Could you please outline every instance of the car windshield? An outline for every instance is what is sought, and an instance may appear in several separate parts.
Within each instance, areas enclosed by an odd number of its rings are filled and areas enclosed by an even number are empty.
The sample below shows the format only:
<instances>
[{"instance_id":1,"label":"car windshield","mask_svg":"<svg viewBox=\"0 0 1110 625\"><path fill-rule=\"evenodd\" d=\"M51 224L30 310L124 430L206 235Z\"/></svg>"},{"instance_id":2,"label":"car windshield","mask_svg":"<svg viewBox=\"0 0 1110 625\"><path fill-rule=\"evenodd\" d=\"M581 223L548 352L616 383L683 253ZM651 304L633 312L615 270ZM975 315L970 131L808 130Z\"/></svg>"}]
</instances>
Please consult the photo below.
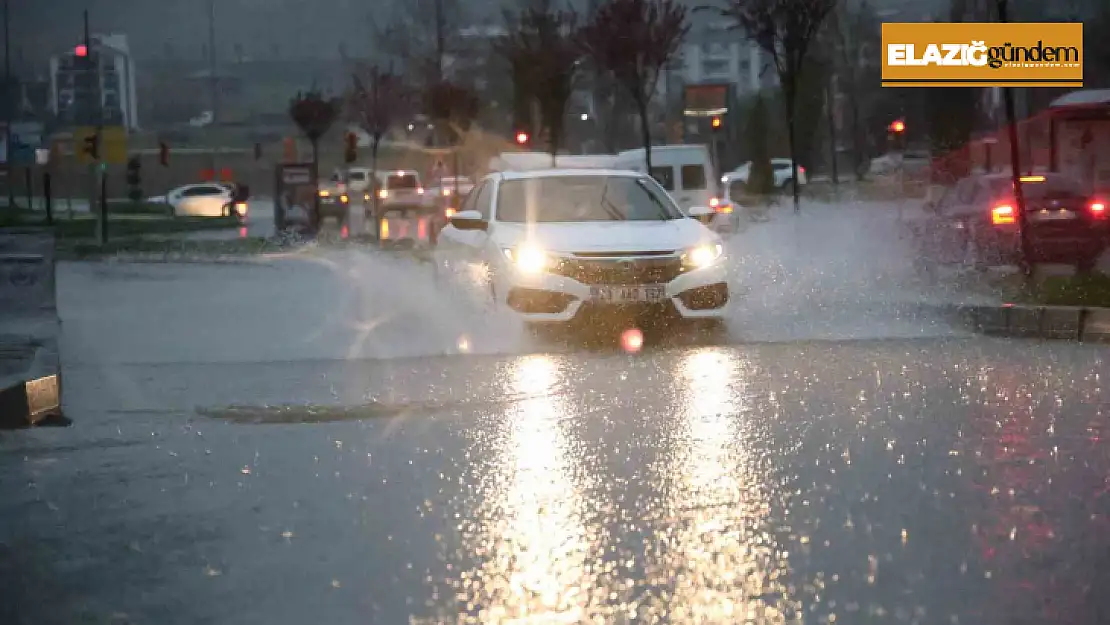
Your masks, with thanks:
<instances>
[{"instance_id":1,"label":"car windshield","mask_svg":"<svg viewBox=\"0 0 1110 625\"><path fill-rule=\"evenodd\" d=\"M1026 199L1045 199L1082 197L1085 195L1083 185L1078 181L1067 176L1055 175L1051 176L1032 176L1024 178L1022 182L1022 188ZM995 178L991 183L991 190L994 195L1004 195L1010 193L1013 188L1011 178Z\"/></svg>"},{"instance_id":2,"label":"car windshield","mask_svg":"<svg viewBox=\"0 0 1110 625\"><path fill-rule=\"evenodd\" d=\"M366 176L365 172L355 171L351 171L349 175L349 180L354 181L361 182L366 180Z\"/></svg>"},{"instance_id":3,"label":"car windshield","mask_svg":"<svg viewBox=\"0 0 1110 625\"><path fill-rule=\"evenodd\" d=\"M683 216L668 197L658 189L656 185L645 178L626 176L579 175L575 176L557 176L512 180L501 182L496 215L499 221L517 223L534 222L653 221L679 219Z\"/></svg>"},{"instance_id":4,"label":"car windshield","mask_svg":"<svg viewBox=\"0 0 1110 625\"><path fill-rule=\"evenodd\" d=\"M419 187L419 183L416 176L412 174L401 174L397 175L391 175L386 178L386 189L415 189Z\"/></svg>"}]
</instances>

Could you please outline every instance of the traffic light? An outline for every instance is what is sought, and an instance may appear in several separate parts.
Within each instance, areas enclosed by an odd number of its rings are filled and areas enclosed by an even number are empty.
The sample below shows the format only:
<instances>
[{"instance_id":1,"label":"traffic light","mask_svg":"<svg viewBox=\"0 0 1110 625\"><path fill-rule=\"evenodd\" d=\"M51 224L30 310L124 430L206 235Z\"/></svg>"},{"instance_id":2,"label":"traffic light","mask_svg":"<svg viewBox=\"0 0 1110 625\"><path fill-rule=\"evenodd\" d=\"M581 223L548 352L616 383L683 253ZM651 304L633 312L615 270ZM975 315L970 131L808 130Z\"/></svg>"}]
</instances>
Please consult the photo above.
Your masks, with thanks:
<instances>
[{"instance_id":1,"label":"traffic light","mask_svg":"<svg viewBox=\"0 0 1110 625\"><path fill-rule=\"evenodd\" d=\"M82 150L91 160L99 160L100 152L100 138L98 133L84 137Z\"/></svg>"},{"instance_id":2,"label":"traffic light","mask_svg":"<svg viewBox=\"0 0 1110 625\"><path fill-rule=\"evenodd\" d=\"M529 143L530 137L529 133L522 131L520 131L515 134L516 143L521 146L525 146Z\"/></svg>"},{"instance_id":3,"label":"traffic light","mask_svg":"<svg viewBox=\"0 0 1110 625\"><path fill-rule=\"evenodd\" d=\"M140 184L141 168L141 164L138 157L133 157L128 160L127 166L126 177L127 184L133 186Z\"/></svg>"},{"instance_id":4,"label":"traffic light","mask_svg":"<svg viewBox=\"0 0 1110 625\"><path fill-rule=\"evenodd\" d=\"M169 146L164 142L159 142L159 161L162 167L169 167Z\"/></svg>"},{"instance_id":5,"label":"traffic light","mask_svg":"<svg viewBox=\"0 0 1110 625\"><path fill-rule=\"evenodd\" d=\"M128 196L134 202L138 203L142 199L141 180L141 163L139 157L135 156L130 158L127 163L126 180L128 187Z\"/></svg>"},{"instance_id":6,"label":"traffic light","mask_svg":"<svg viewBox=\"0 0 1110 625\"><path fill-rule=\"evenodd\" d=\"M262 145L259 141L254 144L254 160L261 160L263 153L262 149Z\"/></svg>"},{"instance_id":7,"label":"traffic light","mask_svg":"<svg viewBox=\"0 0 1110 625\"><path fill-rule=\"evenodd\" d=\"M84 58L88 56L88 47L83 44L75 46L74 55L80 58Z\"/></svg>"},{"instance_id":8,"label":"traffic light","mask_svg":"<svg viewBox=\"0 0 1110 625\"><path fill-rule=\"evenodd\" d=\"M711 127L713 131L719 131L722 127L722 120L720 116L713 116L711 120Z\"/></svg>"},{"instance_id":9,"label":"traffic light","mask_svg":"<svg viewBox=\"0 0 1110 625\"><path fill-rule=\"evenodd\" d=\"M901 119L897 119L892 122L889 126L889 131L894 134L902 134L905 130L905 122Z\"/></svg>"},{"instance_id":10,"label":"traffic light","mask_svg":"<svg viewBox=\"0 0 1110 625\"><path fill-rule=\"evenodd\" d=\"M344 157L345 163L350 164L357 162L357 137L354 133L350 132L345 135L345 146Z\"/></svg>"}]
</instances>

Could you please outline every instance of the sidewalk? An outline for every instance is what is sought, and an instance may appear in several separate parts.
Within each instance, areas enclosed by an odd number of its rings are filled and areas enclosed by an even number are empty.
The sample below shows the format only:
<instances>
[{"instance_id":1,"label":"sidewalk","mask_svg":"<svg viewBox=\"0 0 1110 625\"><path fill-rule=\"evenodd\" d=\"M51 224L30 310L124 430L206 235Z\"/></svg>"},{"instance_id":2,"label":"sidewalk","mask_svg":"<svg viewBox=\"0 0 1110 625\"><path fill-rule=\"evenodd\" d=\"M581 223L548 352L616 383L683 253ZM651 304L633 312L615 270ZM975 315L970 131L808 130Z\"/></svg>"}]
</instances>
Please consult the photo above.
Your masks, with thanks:
<instances>
[{"instance_id":1,"label":"sidewalk","mask_svg":"<svg viewBox=\"0 0 1110 625\"><path fill-rule=\"evenodd\" d=\"M56 306L54 271L54 237L48 229L10 229L0 232L0 428L16 428L35 424L59 412L61 403L59 339L60 327Z\"/></svg>"}]
</instances>

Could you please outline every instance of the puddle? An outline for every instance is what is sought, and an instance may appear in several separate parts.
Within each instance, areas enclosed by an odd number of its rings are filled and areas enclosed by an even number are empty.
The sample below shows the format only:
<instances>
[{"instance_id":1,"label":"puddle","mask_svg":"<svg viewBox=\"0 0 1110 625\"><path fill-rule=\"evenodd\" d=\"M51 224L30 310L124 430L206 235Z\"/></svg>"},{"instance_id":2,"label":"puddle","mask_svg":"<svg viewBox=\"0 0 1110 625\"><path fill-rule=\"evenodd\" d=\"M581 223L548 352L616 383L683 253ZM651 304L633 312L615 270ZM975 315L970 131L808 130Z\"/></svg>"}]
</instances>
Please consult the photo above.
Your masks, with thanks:
<instances>
[{"instance_id":1,"label":"puddle","mask_svg":"<svg viewBox=\"0 0 1110 625\"><path fill-rule=\"evenodd\" d=\"M517 395L493 399L468 399L437 401L403 402L399 403L371 402L354 406L313 404L305 405L290 404L271 406L230 406L219 408L200 408L195 412L202 416L239 424L275 424L318 423L416 416L425 417L446 413L469 412L500 408L516 402L553 397L562 392L554 393Z\"/></svg>"}]
</instances>

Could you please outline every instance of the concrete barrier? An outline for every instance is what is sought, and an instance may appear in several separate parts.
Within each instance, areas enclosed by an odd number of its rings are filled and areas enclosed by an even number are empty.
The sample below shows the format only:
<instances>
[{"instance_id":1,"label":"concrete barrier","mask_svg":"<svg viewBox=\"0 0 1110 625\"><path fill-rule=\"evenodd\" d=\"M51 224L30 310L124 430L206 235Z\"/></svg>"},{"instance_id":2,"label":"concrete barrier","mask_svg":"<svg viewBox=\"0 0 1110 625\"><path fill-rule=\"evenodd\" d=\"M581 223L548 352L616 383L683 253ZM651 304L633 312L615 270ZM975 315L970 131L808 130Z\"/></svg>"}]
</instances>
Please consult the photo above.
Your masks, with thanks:
<instances>
[{"instance_id":1,"label":"concrete barrier","mask_svg":"<svg viewBox=\"0 0 1110 625\"><path fill-rule=\"evenodd\" d=\"M1048 306L1004 304L1000 305L955 305L943 307L943 312L955 323L987 335L1032 338L1075 340L1087 342L1110 342L1110 308L1089 308L1069 306Z\"/></svg>"},{"instance_id":2,"label":"concrete barrier","mask_svg":"<svg viewBox=\"0 0 1110 625\"><path fill-rule=\"evenodd\" d=\"M56 306L54 236L50 229L0 229L0 428L22 427L38 423L51 416L60 416L61 402L60 356L58 346L60 327Z\"/></svg>"}]
</instances>

